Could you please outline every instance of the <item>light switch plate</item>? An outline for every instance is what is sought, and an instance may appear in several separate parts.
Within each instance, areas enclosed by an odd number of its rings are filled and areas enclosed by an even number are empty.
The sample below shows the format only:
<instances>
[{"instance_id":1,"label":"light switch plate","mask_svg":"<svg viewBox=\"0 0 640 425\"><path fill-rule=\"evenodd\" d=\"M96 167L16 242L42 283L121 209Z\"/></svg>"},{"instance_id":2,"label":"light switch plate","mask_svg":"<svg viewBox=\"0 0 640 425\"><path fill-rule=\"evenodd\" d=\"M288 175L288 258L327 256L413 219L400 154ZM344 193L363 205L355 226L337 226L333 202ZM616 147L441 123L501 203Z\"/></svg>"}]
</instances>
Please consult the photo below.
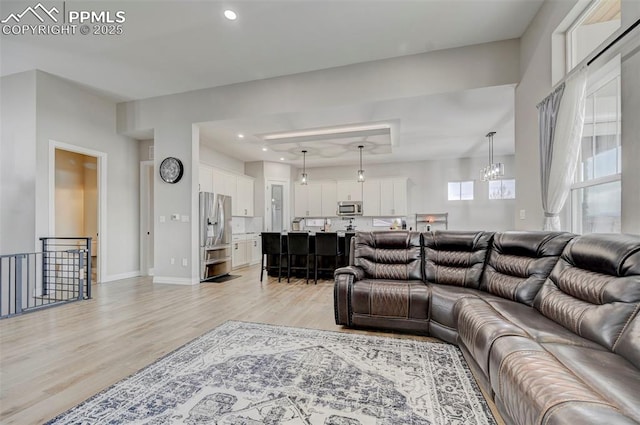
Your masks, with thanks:
<instances>
[{"instance_id":1,"label":"light switch plate","mask_svg":"<svg viewBox=\"0 0 640 425\"><path fill-rule=\"evenodd\" d=\"M525 209L521 209L519 212L519 217L522 221L523 220L526 218L526 213Z\"/></svg>"},{"instance_id":2,"label":"light switch plate","mask_svg":"<svg viewBox=\"0 0 640 425\"><path fill-rule=\"evenodd\" d=\"M166 217L164 215L160 215L162 216L159 216L159 221L160 223L164 223L166 221Z\"/></svg>"},{"instance_id":3,"label":"light switch plate","mask_svg":"<svg viewBox=\"0 0 640 425\"><path fill-rule=\"evenodd\" d=\"M181 217L181 221L184 222L189 222L189 216L187 215L182 215Z\"/></svg>"},{"instance_id":4,"label":"light switch plate","mask_svg":"<svg viewBox=\"0 0 640 425\"><path fill-rule=\"evenodd\" d=\"M174 221L179 221L180 219L180 214L176 213L172 214L171 215L171 220Z\"/></svg>"}]
</instances>

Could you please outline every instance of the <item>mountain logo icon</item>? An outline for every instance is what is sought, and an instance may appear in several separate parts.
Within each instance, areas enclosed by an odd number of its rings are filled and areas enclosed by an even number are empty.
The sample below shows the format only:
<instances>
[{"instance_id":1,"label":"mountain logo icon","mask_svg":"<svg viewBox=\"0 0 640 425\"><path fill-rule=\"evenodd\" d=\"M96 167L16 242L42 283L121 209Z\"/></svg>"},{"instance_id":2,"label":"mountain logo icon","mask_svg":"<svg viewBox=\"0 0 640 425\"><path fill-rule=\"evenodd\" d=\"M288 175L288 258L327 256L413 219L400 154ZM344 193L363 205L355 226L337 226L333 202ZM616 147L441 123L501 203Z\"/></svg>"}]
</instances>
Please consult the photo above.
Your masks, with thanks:
<instances>
[{"instance_id":1,"label":"mountain logo icon","mask_svg":"<svg viewBox=\"0 0 640 425\"><path fill-rule=\"evenodd\" d=\"M13 19L14 23L19 23L23 17L29 13L37 18L41 23L45 22L45 17L49 18L54 22L58 23L58 20L54 13L57 15L60 11L55 7L53 7L49 10L40 3L33 7L29 6L22 12L18 14L12 13L0 22L3 24L6 24Z\"/></svg>"}]
</instances>

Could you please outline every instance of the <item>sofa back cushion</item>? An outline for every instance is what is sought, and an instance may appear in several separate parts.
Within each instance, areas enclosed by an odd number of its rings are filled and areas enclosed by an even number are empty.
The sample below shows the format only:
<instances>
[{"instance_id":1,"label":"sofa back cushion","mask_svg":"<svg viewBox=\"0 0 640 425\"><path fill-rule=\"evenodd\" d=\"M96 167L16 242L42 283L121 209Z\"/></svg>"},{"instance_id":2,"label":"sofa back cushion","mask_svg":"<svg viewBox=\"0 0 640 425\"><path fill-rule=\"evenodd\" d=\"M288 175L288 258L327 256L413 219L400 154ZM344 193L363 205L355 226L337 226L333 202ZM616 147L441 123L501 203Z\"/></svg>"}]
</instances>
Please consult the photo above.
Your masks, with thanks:
<instances>
[{"instance_id":1,"label":"sofa back cushion","mask_svg":"<svg viewBox=\"0 0 640 425\"><path fill-rule=\"evenodd\" d=\"M598 343L612 350L620 349L624 352L632 353L633 349L624 344L619 348L617 341L621 334L626 333L631 319L636 315L640 301L640 237L621 234L591 234L578 237L567 246L560 259L534 301L534 307L547 317L583 337Z\"/></svg>"},{"instance_id":2,"label":"sofa back cushion","mask_svg":"<svg viewBox=\"0 0 640 425\"><path fill-rule=\"evenodd\" d=\"M424 250L424 276L425 280L433 283L473 288L477 289L479 287L486 257L493 234L492 232L464 231L433 231L422 233L421 237Z\"/></svg>"},{"instance_id":3,"label":"sofa back cushion","mask_svg":"<svg viewBox=\"0 0 640 425\"><path fill-rule=\"evenodd\" d=\"M491 248L488 255L487 262L481 283L480 289L501 297L531 306L535 297L557 262L566 245L575 235L564 232L514 232L495 233Z\"/></svg>"},{"instance_id":4,"label":"sofa back cushion","mask_svg":"<svg viewBox=\"0 0 640 425\"><path fill-rule=\"evenodd\" d=\"M358 232L355 237L354 264L364 270L366 278L381 279L408 280L421 280L421 274L420 264L421 260L420 235L418 232L396 231L378 231L376 232Z\"/></svg>"}]
</instances>

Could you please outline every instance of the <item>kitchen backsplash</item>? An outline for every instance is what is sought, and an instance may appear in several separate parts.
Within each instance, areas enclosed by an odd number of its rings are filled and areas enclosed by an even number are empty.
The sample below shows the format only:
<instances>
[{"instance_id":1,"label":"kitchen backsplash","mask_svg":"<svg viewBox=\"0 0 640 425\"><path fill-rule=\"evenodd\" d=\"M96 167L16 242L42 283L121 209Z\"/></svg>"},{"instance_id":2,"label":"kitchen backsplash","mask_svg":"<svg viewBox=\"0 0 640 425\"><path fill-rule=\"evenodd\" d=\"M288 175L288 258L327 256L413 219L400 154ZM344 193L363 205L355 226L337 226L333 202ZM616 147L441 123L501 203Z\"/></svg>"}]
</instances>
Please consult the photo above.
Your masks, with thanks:
<instances>
[{"instance_id":1,"label":"kitchen backsplash","mask_svg":"<svg viewBox=\"0 0 640 425\"><path fill-rule=\"evenodd\" d=\"M232 217L232 234L251 233L258 233L262 231L262 225L263 221L262 217Z\"/></svg>"}]
</instances>

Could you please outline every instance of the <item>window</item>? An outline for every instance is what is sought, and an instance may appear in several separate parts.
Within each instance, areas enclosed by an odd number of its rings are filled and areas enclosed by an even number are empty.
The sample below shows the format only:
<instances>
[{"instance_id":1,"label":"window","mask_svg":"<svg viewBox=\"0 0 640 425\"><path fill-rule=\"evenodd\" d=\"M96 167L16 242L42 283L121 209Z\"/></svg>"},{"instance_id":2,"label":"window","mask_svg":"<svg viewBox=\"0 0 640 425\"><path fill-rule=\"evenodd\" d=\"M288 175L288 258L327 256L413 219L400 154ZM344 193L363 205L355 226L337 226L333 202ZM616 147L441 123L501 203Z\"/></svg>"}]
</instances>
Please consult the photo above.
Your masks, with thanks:
<instances>
[{"instance_id":1,"label":"window","mask_svg":"<svg viewBox=\"0 0 640 425\"><path fill-rule=\"evenodd\" d=\"M609 232L619 233L621 229L621 118L620 85L620 58L617 57L595 73L589 82L582 141L576 173L571 193L572 232L583 234Z\"/></svg>"},{"instance_id":2,"label":"window","mask_svg":"<svg viewBox=\"0 0 640 425\"><path fill-rule=\"evenodd\" d=\"M595 0L588 5L566 31L566 58L567 62L566 67L567 73L583 60L621 26L621 0Z\"/></svg>"},{"instance_id":3,"label":"window","mask_svg":"<svg viewBox=\"0 0 640 425\"><path fill-rule=\"evenodd\" d=\"M515 179L503 179L501 180L497 180L489 181L489 200L502 199L515 199Z\"/></svg>"},{"instance_id":4,"label":"window","mask_svg":"<svg viewBox=\"0 0 640 425\"><path fill-rule=\"evenodd\" d=\"M465 200L474 200L474 181L458 181L456 182L448 182L448 200L452 201Z\"/></svg>"}]
</instances>

